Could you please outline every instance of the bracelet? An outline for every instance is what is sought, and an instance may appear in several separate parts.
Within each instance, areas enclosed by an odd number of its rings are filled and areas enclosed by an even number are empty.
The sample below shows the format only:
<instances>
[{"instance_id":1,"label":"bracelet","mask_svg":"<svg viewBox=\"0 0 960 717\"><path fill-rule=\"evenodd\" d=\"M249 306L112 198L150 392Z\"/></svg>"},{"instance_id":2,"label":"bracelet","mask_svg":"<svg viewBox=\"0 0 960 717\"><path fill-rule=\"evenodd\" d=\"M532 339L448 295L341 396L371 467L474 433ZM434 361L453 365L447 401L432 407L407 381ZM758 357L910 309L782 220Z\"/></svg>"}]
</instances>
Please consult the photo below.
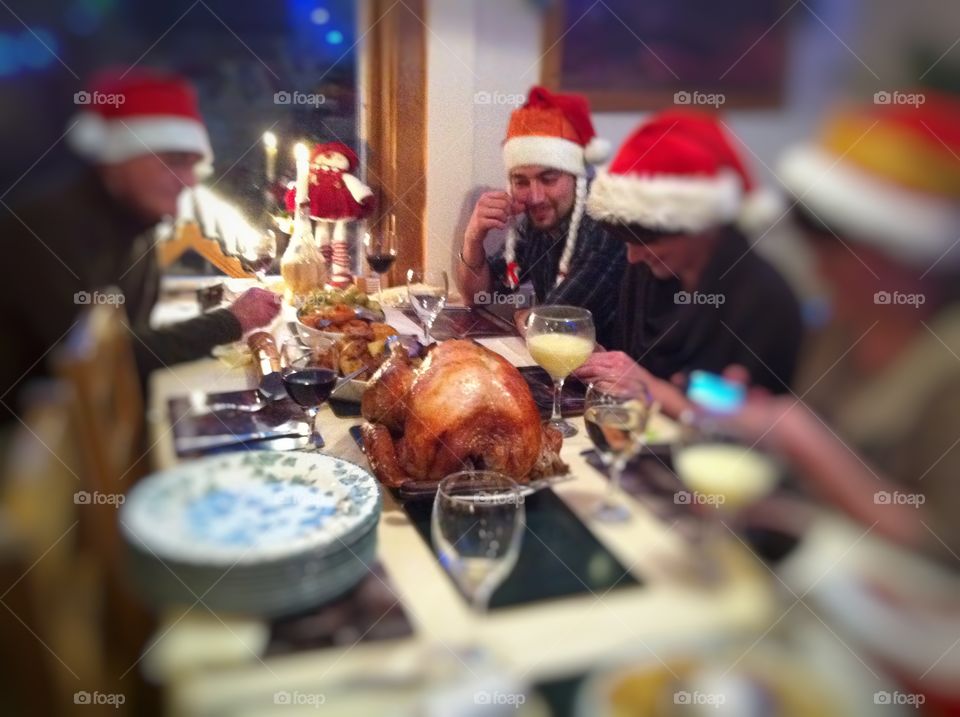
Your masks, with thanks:
<instances>
[{"instance_id":1,"label":"bracelet","mask_svg":"<svg viewBox=\"0 0 960 717\"><path fill-rule=\"evenodd\" d=\"M459 260L469 269L475 271L479 269L483 266L484 262L483 259L477 266L470 265L464 258L462 249L458 252Z\"/></svg>"}]
</instances>

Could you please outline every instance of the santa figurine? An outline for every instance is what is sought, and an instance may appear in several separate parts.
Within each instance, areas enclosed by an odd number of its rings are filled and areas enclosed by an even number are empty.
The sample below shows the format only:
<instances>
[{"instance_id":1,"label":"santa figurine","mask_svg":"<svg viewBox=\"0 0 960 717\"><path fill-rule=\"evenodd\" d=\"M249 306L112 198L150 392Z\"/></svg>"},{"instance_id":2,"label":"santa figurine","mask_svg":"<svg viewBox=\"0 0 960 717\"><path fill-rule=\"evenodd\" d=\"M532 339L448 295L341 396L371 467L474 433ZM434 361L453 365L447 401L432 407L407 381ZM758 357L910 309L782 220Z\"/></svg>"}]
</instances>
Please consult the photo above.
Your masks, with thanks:
<instances>
[{"instance_id":1,"label":"santa figurine","mask_svg":"<svg viewBox=\"0 0 960 717\"><path fill-rule=\"evenodd\" d=\"M373 212L375 201L372 190L349 172L357 168L358 160L356 154L347 146L339 141L315 145L311 153L308 192L311 219L315 220L315 241L332 269L330 283L335 287L342 288L352 283L353 278L350 269L350 259L346 231L346 222L366 218ZM293 212L296 204L296 189L287 191L286 202L287 210Z\"/></svg>"}]
</instances>

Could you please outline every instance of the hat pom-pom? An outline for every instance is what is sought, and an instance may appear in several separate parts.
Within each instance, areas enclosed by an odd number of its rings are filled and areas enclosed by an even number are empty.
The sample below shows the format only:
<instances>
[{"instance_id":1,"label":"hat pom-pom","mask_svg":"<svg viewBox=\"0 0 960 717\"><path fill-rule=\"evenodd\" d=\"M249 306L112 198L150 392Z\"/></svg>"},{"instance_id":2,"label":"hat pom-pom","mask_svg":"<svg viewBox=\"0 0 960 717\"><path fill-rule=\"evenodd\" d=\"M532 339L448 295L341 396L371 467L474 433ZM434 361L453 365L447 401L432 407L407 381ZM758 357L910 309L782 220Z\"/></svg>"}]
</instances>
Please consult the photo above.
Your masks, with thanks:
<instances>
[{"instance_id":1,"label":"hat pom-pom","mask_svg":"<svg viewBox=\"0 0 960 717\"><path fill-rule=\"evenodd\" d=\"M94 161L99 159L105 145L107 133L105 123L97 114L90 112L82 112L74 118L73 123L68 130L67 143L76 153L85 159Z\"/></svg>"},{"instance_id":2,"label":"hat pom-pom","mask_svg":"<svg viewBox=\"0 0 960 717\"><path fill-rule=\"evenodd\" d=\"M584 157L587 162L594 165L599 164L605 161L609 158L611 151L611 144L608 140L595 136L589 141L584 150Z\"/></svg>"},{"instance_id":3,"label":"hat pom-pom","mask_svg":"<svg viewBox=\"0 0 960 717\"><path fill-rule=\"evenodd\" d=\"M755 189L744 197L736 223L739 228L749 237L761 236L776 223L786 210L787 206L782 195L768 188Z\"/></svg>"}]
</instances>

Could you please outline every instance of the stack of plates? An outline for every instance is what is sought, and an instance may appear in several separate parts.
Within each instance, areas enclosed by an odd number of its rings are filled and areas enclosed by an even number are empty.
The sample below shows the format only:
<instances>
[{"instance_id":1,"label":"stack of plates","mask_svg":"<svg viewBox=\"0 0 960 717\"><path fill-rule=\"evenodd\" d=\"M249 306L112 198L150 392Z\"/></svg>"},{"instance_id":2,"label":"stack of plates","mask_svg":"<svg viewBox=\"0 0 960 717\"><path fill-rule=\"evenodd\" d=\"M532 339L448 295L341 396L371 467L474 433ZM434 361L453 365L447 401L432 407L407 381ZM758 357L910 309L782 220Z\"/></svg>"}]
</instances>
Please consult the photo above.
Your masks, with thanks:
<instances>
[{"instance_id":1,"label":"stack of plates","mask_svg":"<svg viewBox=\"0 0 960 717\"><path fill-rule=\"evenodd\" d=\"M120 513L121 529L129 549L132 577L146 600L157 607L201 602L213 610L276 616L308 610L345 593L363 578L375 556L377 525L381 510L381 497L376 480L368 471L354 464L322 454L249 451L197 460L144 479L129 493Z\"/></svg>"}]
</instances>

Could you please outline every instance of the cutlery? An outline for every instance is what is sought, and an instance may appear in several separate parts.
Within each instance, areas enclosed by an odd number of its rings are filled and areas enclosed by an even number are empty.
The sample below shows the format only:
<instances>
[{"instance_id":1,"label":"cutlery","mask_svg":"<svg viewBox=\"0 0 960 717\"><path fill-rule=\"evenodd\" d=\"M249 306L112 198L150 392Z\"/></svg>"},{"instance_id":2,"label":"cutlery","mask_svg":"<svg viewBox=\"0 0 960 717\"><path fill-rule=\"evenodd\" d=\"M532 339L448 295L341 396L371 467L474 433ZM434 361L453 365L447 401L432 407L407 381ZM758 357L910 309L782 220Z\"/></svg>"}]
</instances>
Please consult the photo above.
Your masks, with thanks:
<instances>
[{"instance_id":1,"label":"cutlery","mask_svg":"<svg viewBox=\"0 0 960 717\"><path fill-rule=\"evenodd\" d=\"M269 439L310 436L310 428L305 422L290 422L265 430L223 435L197 436L186 436L178 437L175 442L177 451L182 452L212 449Z\"/></svg>"},{"instance_id":2,"label":"cutlery","mask_svg":"<svg viewBox=\"0 0 960 717\"><path fill-rule=\"evenodd\" d=\"M288 398L285 388L282 394L274 395L266 395L258 389L255 395L256 400L252 403L239 403L221 402L207 403L206 394L200 391L190 393L191 410L188 415L193 418L219 412L235 412L253 414L258 413L276 401ZM355 378L367 368L362 367L342 377L338 377L334 392L344 384Z\"/></svg>"}]
</instances>

